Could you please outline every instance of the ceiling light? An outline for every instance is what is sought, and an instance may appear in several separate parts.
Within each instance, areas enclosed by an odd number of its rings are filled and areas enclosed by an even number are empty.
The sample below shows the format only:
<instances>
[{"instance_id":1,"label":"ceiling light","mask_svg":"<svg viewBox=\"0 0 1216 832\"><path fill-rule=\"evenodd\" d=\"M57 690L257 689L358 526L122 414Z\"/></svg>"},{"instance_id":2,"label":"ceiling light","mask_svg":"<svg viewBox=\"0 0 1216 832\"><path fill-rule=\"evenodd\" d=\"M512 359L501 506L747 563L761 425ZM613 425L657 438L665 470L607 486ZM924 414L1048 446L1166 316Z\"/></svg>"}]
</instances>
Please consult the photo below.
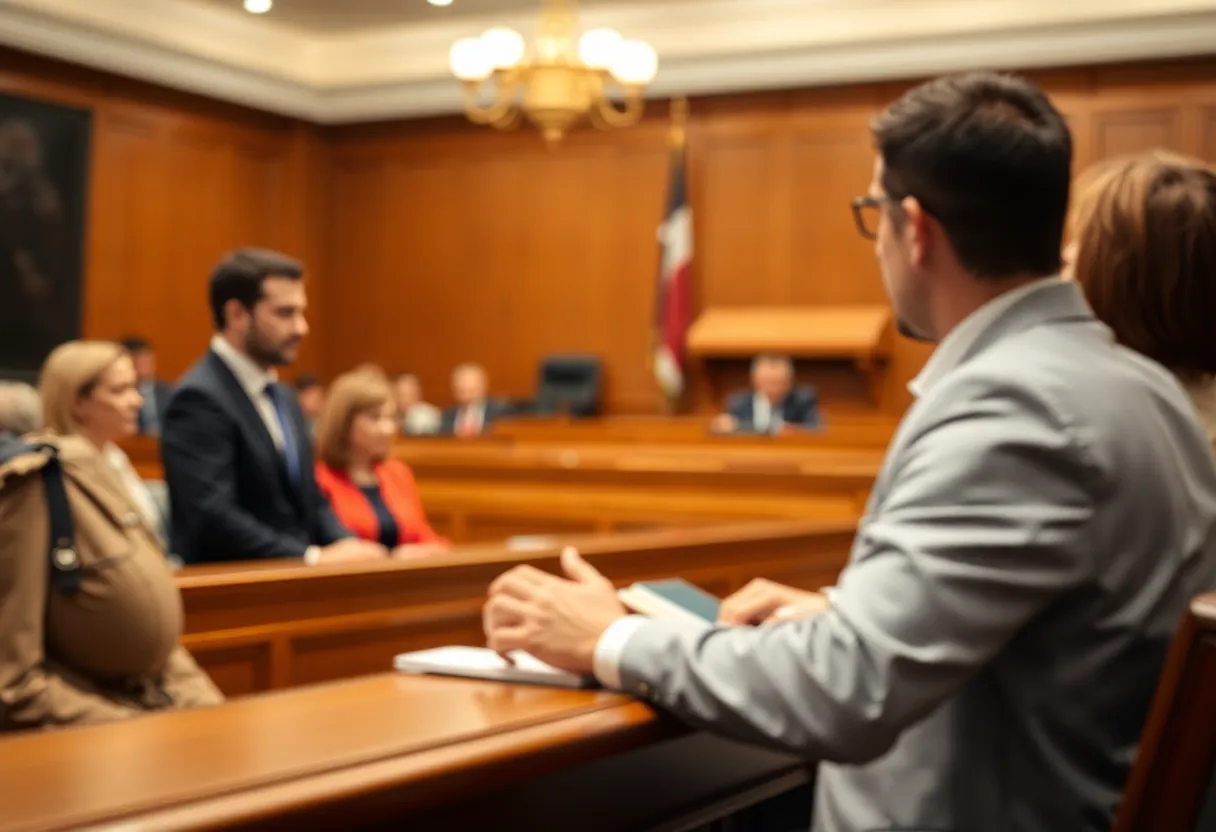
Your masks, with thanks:
<instances>
[{"instance_id":1,"label":"ceiling light","mask_svg":"<svg viewBox=\"0 0 1216 832\"><path fill-rule=\"evenodd\" d=\"M474 122L501 128L515 127L524 116L539 128L546 141L554 144L576 123L586 117L598 128L625 127L638 121L643 111L643 93L658 71L656 50L642 41L626 40L614 30L599 28L580 33L576 18L576 0L543 0L537 35L530 45L514 30L499 27L488 30L478 38L463 38L452 45L449 56L451 70L464 85L466 115Z\"/></svg>"},{"instance_id":2,"label":"ceiling light","mask_svg":"<svg viewBox=\"0 0 1216 832\"><path fill-rule=\"evenodd\" d=\"M426 0L430 5L442 7L450 6L452 4L452 0Z\"/></svg>"},{"instance_id":3,"label":"ceiling light","mask_svg":"<svg viewBox=\"0 0 1216 832\"><path fill-rule=\"evenodd\" d=\"M273 0L244 0L244 7L247 12L254 14L262 14L270 11L273 5Z\"/></svg>"}]
</instances>

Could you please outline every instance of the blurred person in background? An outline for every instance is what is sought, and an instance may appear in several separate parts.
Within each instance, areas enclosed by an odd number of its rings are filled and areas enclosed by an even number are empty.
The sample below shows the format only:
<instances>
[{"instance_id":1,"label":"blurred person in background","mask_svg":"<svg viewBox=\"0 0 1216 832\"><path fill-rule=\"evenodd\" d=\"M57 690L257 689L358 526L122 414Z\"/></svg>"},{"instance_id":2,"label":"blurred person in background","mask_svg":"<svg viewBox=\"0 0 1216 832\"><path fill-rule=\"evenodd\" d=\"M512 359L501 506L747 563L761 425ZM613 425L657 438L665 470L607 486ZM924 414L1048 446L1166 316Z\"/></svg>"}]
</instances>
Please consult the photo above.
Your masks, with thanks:
<instances>
[{"instance_id":1,"label":"blurred person in background","mask_svg":"<svg viewBox=\"0 0 1216 832\"><path fill-rule=\"evenodd\" d=\"M21 436L41 429L43 423L41 399L36 389L24 382L8 381L0 381L0 436Z\"/></svg>"},{"instance_id":2,"label":"blurred person in background","mask_svg":"<svg viewBox=\"0 0 1216 832\"><path fill-rule=\"evenodd\" d=\"M1193 401L1210 441L1216 446L1216 260L1216 171L1204 162L1164 152L1160 152L1099 162L1080 177L1070 224L1072 241L1065 251L1065 274L1077 280L1098 318L1110 327L1119 342L1165 366L1177 377Z\"/></svg>"},{"instance_id":3,"label":"blurred person in background","mask_svg":"<svg viewBox=\"0 0 1216 832\"><path fill-rule=\"evenodd\" d=\"M391 458L393 440L398 436L399 416L392 388L387 378L380 372L356 371L341 376L333 385L318 424L318 457L316 480L341 522L360 538L379 543L400 556L427 554L447 547L447 543L434 532L427 521L412 471L403 461Z\"/></svg>"},{"instance_id":4,"label":"blurred person in background","mask_svg":"<svg viewBox=\"0 0 1216 832\"><path fill-rule=\"evenodd\" d=\"M48 495L40 469L47 463L45 451L31 450L0 465L0 731L105 722L159 710L218 704L224 697L179 642L183 617L180 594L170 574L152 504L116 442L134 434L141 401L132 360L118 343L73 341L54 349L44 365L40 382L48 432L30 437L30 445L49 444L56 449L70 517L69 548L57 541L52 565ZM73 584L59 580L59 567L75 567Z\"/></svg>"},{"instance_id":5,"label":"blurred person in background","mask_svg":"<svg viewBox=\"0 0 1216 832\"><path fill-rule=\"evenodd\" d=\"M400 429L403 434L413 436L433 435L439 432L443 416L439 408L423 400L420 381L415 373L398 373L393 377L392 382L400 423Z\"/></svg>"}]
</instances>

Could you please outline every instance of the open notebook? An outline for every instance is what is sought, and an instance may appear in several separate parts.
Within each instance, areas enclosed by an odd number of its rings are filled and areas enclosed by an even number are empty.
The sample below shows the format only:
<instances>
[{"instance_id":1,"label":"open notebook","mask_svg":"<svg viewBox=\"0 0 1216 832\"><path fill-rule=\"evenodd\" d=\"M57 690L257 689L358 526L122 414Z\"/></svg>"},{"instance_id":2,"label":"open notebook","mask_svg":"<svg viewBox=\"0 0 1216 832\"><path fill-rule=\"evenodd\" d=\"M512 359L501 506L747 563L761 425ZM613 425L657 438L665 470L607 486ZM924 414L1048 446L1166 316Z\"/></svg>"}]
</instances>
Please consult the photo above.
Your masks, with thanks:
<instances>
[{"instance_id":1,"label":"open notebook","mask_svg":"<svg viewBox=\"0 0 1216 832\"><path fill-rule=\"evenodd\" d=\"M508 682L517 682L567 688L588 688L598 685L593 677L572 673L555 668L522 651L510 652L512 664L490 649L464 646L448 646L400 654L394 658L394 666L399 671L409 673L452 676ZM716 620L720 603L719 599L683 580L672 579L636 583L619 591L618 595L624 605L636 613L655 618L678 619L710 625Z\"/></svg>"},{"instance_id":2,"label":"open notebook","mask_svg":"<svg viewBox=\"0 0 1216 832\"><path fill-rule=\"evenodd\" d=\"M518 682L568 688L584 688L595 687L597 683L593 677L576 674L561 670L544 663L521 650L510 653L513 664L506 661L496 652L487 648L463 646L446 646L396 655L394 662L395 670L408 673L454 676L509 682Z\"/></svg>"}]
</instances>

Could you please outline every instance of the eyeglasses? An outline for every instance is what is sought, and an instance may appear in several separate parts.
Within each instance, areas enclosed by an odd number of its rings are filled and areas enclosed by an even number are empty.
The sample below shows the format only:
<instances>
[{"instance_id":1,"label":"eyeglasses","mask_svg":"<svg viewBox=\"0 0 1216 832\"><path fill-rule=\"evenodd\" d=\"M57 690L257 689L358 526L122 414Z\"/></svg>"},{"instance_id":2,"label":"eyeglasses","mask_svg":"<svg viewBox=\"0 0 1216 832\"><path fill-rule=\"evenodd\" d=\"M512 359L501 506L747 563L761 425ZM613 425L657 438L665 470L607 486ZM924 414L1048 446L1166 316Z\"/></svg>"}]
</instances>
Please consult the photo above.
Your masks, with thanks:
<instances>
[{"instance_id":1,"label":"eyeglasses","mask_svg":"<svg viewBox=\"0 0 1216 832\"><path fill-rule=\"evenodd\" d=\"M863 238L871 240L876 239L879 222L881 216L881 207L885 204L894 204L898 201L890 196L867 195L853 200L851 206L857 229Z\"/></svg>"}]
</instances>

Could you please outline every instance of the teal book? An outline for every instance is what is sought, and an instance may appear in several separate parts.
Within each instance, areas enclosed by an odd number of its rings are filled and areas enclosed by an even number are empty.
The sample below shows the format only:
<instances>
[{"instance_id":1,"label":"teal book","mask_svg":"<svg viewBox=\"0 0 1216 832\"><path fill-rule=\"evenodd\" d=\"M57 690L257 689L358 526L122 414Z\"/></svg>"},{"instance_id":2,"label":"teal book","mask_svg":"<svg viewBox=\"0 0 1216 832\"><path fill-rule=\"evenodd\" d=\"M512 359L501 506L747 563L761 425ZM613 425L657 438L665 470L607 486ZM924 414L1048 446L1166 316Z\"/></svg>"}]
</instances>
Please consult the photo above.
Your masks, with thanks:
<instances>
[{"instance_id":1,"label":"teal book","mask_svg":"<svg viewBox=\"0 0 1216 832\"><path fill-rule=\"evenodd\" d=\"M677 619L712 624L717 621L721 602L719 598L682 579L668 579L636 583L619 591L618 596L624 604L636 613L655 618Z\"/></svg>"}]
</instances>

